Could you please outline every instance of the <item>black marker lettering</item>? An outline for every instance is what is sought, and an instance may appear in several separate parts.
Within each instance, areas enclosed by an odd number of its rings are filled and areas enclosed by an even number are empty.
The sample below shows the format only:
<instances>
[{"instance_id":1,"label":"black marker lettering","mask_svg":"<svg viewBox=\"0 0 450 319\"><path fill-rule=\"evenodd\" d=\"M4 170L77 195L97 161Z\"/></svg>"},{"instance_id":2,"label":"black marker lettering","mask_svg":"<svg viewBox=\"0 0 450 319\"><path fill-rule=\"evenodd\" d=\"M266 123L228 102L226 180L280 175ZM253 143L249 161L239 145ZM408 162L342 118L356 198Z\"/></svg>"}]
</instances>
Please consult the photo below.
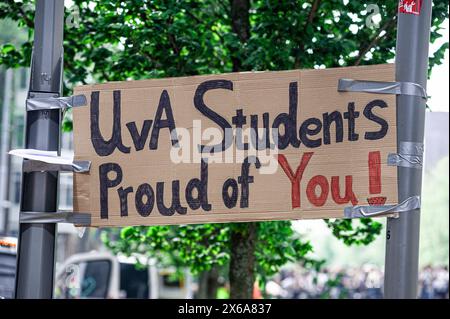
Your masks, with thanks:
<instances>
[{"instance_id":1,"label":"black marker lettering","mask_svg":"<svg viewBox=\"0 0 450 319\"><path fill-rule=\"evenodd\" d=\"M249 205L249 184L254 182L254 177L249 175L250 164L255 163L255 166L258 170L261 166L261 164L258 158L258 157L253 156L245 158L245 159L241 167L241 176L238 177L238 183L241 184L241 192L240 207L243 208L247 208Z\"/></svg>"},{"instance_id":2,"label":"black marker lettering","mask_svg":"<svg viewBox=\"0 0 450 319\"><path fill-rule=\"evenodd\" d=\"M174 119L169 96L166 90L163 90L162 95L161 93L160 99L156 113L149 146L151 150L157 149L160 129L164 128L168 128L170 134L176 127ZM173 139L171 134L171 140L172 146L178 145L178 138ZM165 111L167 119L163 120L161 119L163 111Z\"/></svg>"},{"instance_id":3,"label":"black marker lettering","mask_svg":"<svg viewBox=\"0 0 450 319\"><path fill-rule=\"evenodd\" d=\"M238 185L235 179L231 178L228 178L223 185L222 192L222 198L224 203L226 207L230 209L236 206L237 202L238 192ZM229 189L231 186L232 192L231 196L229 193Z\"/></svg>"},{"instance_id":4,"label":"black marker lettering","mask_svg":"<svg viewBox=\"0 0 450 319\"><path fill-rule=\"evenodd\" d=\"M364 110L364 116L368 119L380 125L381 127L379 131L373 132L366 132L365 135L365 139L368 140L374 140L381 139L385 137L388 131L389 126L386 120L376 115L371 111L375 107L386 108L389 106L382 100L375 100L367 104L367 105Z\"/></svg>"},{"instance_id":5,"label":"black marker lettering","mask_svg":"<svg viewBox=\"0 0 450 319\"><path fill-rule=\"evenodd\" d=\"M123 173L121 168L118 164L114 163L106 163L99 166L100 193L100 215L101 219L108 219L108 189L114 187L118 186L121 182ZM115 171L116 175L114 179L109 179L107 174Z\"/></svg>"},{"instance_id":6,"label":"black marker lettering","mask_svg":"<svg viewBox=\"0 0 450 319\"><path fill-rule=\"evenodd\" d=\"M142 128L141 133L138 132L135 122L131 122L126 124L131 136L136 150L139 151L143 149L147 140L151 126L153 121L151 120L144 120Z\"/></svg>"},{"instance_id":7,"label":"black marker lettering","mask_svg":"<svg viewBox=\"0 0 450 319\"><path fill-rule=\"evenodd\" d=\"M323 143L326 144L331 144L331 138L330 129L331 125L334 121L335 125L336 133L336 140L335 138L336 143L343 142L343 119L341 113L337 111L335 111L330 114L328 113L324 113L323 116Z\"/></svg>"},{"instance_id":8,"label":"black marker lettering","mask_svg":"<svg viewBox=\"0 0 450 319\"><path fill-rule=\"evenodd\" d=\"M274 130L273 134L276 134L278 128L278 148L282 150L286 148L290 144L295 148L299 148L300 142L297 136L297 118L298 96L298 87L297 82L291 82L289 86L289 114L285 113L279 114L275 119L272 126L275 130ZM282 124L285 129L284 135L281 135L279 128Z\"/></svg>"},{"instance_id":9,"label":"black marker lettering","mask_svg":"<svg viewBox=\"0 0 450 319\"><path fill-rule=\"evenodd\" d=\"M192 210L196 210L201 207L205 211L211 211L211 204L208 203L208 165L206 161L202 159L201 164L201 175L200 179L196 178L191 179L188 184L185 191L185 195L187 202L189 206ZM197 198L192 194L195 188L197 192Z\"/></svg>"},{"instance_id":10,"label":"black marker lettering","mask_svg":"<svg viewBox=\"0 0 450 319\"><path fill-rule=\"evenodd\" d=\"M165 206L164 201L164 182L158 182L156 187L157 189L157 206L159 211L161 215L166 216L172 216L176 211L180 214L187 214L187 209L181 206L180 202L179 193L179 180L174 180L176 181L172 181L172 202L170 207Z\"/></svg>"},{"instance_id":11,"label":"black marker lettering","mask_svg":"<svg viewBox=\"0 0 450 319\"><path fill-rule=\"evenodd\" d=\"M96 153L100 156L107 156L113 153L116 148L123 153L130 153L130 147L123 146L121 134L121 91L116 89L113 93L113 120L112 135L111 140L105 141L100 131L99 124L99 91L94 91L91 93L90 112L90 116L91 122L90 126L91 132L91 141Z\"/></svg>"},{"instance_id":12,"label":"black marker lettering","mask_svg":"<svg viewBox=\"0 0 450 319\"><path fill-rule=\"evenodd\" d=\"M121 214L120 212L121 217L124 217L128 216L128 194L133 192L133 187L128 187L125 189L122 188L124 187L120 187L117 191L119 196L120 202L120 208Z\"/></svg>"},{"instance_id":13,"label":"black marker lettering","mask_svg":"<svg viewBox=\"0 0 450 319\"><path fill-rule=\"evenodd\" d=\"M243 115L243 111L242 109L238 109L237 111L236 109L236 116L232 116L232 123L235 125L236 129L236 148L239 150L248 150L248 143L244 143L243 141L242 128L246 123L246 116Z\"/></svg>"},{"instance_id":14,"label":"black marker lettering","mask_svg":"<svg viewBox=\"0 0 450 319\"><path fill-rule=\"evenodd\" d=\"M139 186L136 192L135 197L135 204L137 212L142 216L145 217L149 216L153 209L154 205L155 198L153 189L152 188L149 184L145 183ZM146 202L143 201L144 195L147 199Z\"/></svg>"},{"instance_id":15,"label":"black marker lettering","mask_svg":"<svg viewBox=\"0 0 450 319\"><path fill-rule=\"evenodd\" d=\"M310 118L305 121L302 124L300 128L300 133L299 133L301 141L305 146L309 148L313 148L320 147L322 144L322 138L314 139L310 139L309 136L314 136L320 133L322 129L322 122L317 118ZM310 128L310 126L315 126L315 128Z\"/></svg>"},{"instance_id":16,"label":"black marker lettering","mask_svg":"<svg viewBox=\"0 0 450 319\"><path fill-rule=\"evenodd\" d=\"M233 82L226 80L211 80L201 83L197 88L194 98L194 107L202 113L205 116L221 127L224 133L221 149L223 151L227 149L231 144L232 140L230 135L227 139L225 135L231 133L231 126L227 120L211 109L205 104L204 100L204 96L209 90L220 89L233 90ZM199 145L199 151L203 153L206 147L210 153L214 153L215 146L211 146ZM230 145L226 145L226 141L228 141ZM230 130L225 130L228 128Z\"/></svg>"},{"instance_id":17,"label":"black marker lettering","mask_svg":"<svg viewBox=\"0 0 450 319\"><path fill-rule=\"evenodd\" d=\"M254 148L258 150L269 149L267 148L274 149L275 145L270 142L270 130L269 117L269 113L265 112L267 113L263 113L263 127L264 131L263 136L259 139L258 122L258 115L251 115L251 141Z\"/></svg>"},{"instance_id":18,"label":"black marker lettering","mask_svg":"<svg viewBox=\"0 0 450 319\"><path fill-rule=\"evenodd\" d=\"M355 111L355 104L356 103L352 102L348 104L348 111L344 113L344 118L348 120L348 140L351 141L357 141L359 138L359 134L355 133L355 119L359 117L360 112Z\"/></svg>"}]
</instances>

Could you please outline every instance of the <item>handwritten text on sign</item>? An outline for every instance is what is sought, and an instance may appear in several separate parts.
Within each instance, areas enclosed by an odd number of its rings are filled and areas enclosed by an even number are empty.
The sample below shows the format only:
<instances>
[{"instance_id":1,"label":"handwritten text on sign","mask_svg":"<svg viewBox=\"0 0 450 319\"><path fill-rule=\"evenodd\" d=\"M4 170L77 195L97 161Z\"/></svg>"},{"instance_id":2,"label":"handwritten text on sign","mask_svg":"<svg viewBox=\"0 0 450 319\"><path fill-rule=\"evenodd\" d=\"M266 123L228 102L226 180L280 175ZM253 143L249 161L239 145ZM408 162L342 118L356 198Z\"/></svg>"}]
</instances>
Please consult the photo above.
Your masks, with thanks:
<instances>
[{"instance_id":1,"label":"handwritten text on sign","mask_svg":"<svg viewBox=\"0 0 450 319\"><path fill-rule=\"evenodd\" d=\"M396 123L395 96L336 92L339 78L386 81L394 81L394 67L390 65L316 70L228 74L112 83L78 87L75 93L87 95L88 106L74 109L75 160L90 160L92 164L90 174L74 174L74 211L91 212L93 226L147 225L318 218L341 218L345 207L357 205L397 204L397 173L395 167L387 166L387 154L396 152Z\"/></svg>"}]
</instances>

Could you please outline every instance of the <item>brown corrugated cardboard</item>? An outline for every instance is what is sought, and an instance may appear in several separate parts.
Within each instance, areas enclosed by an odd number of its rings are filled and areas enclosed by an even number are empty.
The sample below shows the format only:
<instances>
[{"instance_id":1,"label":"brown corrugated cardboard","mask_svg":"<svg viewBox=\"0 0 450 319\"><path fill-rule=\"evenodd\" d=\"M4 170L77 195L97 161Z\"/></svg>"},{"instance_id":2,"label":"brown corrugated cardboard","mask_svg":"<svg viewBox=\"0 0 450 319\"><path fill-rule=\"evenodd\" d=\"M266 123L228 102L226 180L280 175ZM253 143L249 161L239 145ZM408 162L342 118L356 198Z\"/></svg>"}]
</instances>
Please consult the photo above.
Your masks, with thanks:
<instances>
[{"instance_id":1,"label":"brown corrugated cardboard","mask_svg":"<svg viewBox=\"0 0 450 319\"><path fill-rule=\"evenodd\" d=\"M337 92L339 78L349 78L363 80L394 81L394 65L379 65L319 70L302 70L275 72L251 72L139 81L117 82L77 87L74 93L86 95L89 106L73 109L75 159L92 161L90 174L74 174L74 211L92 213L92 226L153 225L270 220L338 218L344 217L344 208L351 205L397 204L397 169L387 165L387 154L396 152L396 96L364 93ZM271 157L280 164L274 174L262 174L263 167L237 162L230 152L235 153L236 143L215 156L222 155L231 163L203 163L203 174L200 163L174 163L172 155L175 151L168 126L174 125L178 135L182 130L191 134L190 144L179 139L179 145L190 145L190 151L195 150L198 144L220 144L222 136L215 140L192 141L197 126L201 124L201 132L213 127L222 132L221 126L250 128L253 121L261 129L265 119L270 127L280 125L279 151ZM116 111L114 140L113 135L114 104ZM96 119L96 107L98 107L98 123Z\"/></svg>"}]
</instances>

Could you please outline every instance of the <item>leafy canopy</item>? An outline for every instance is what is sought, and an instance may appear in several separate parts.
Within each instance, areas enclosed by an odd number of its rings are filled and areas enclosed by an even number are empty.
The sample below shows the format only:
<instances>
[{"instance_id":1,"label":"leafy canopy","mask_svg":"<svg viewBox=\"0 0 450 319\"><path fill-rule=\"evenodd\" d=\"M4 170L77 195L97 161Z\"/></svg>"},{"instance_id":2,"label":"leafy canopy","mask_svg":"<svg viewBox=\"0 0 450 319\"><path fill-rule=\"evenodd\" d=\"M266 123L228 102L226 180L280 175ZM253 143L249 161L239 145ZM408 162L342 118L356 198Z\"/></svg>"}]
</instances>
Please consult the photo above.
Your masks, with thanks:
<instances>
[{"instance_id":1,"label":"leafy canopy","mask_svg":"<svg viewBox=\"0 0 450 319\"><path fill-rule=\"evenodd\" d=\"M88 1L74 0L74 4L79 10L66 9L66 21L78 23L65 23L64 54L65 94L75 85L97 82L231 72L233 58L239 57L245 70L284 70L296 68L332 67L384 63L394 58L395 50L397 1L378 1L381 19L378 27L368 26L367 1L348 0L306 1L251 0L249 40L242 43L236 34L232 32L229 2L217 0L158 0ZM194 273L206 270L213 266L227 264L229 257L230 228L246 230L241 224L210 224L206 225L139 227L129 227L104 233L104 240L111 249L129 254L138 252L150 256L159 256L160 260L189 266ZM307 265L317 266L321 264L307 258L307 253L312 250L311 244L302 240L292 229L289 221L259 223L256 252L258 274L263 277L273 274L288 261L301 261ZM0 4L0 19L8 18L29 30L28 39L21 44L4 43L0 47L0 63L9 67L29 66L32 46L34 5L32 1L3 0ZM334 235L348 244L369 244L381 231L380 223L368 219L359 221L342 220L326 222ZM440 26L448 15L448 1L434 0L431 42L440 37ZM449 43L445 43L430 57L430 69L441 62ZM71 121L65 121L65 129L71 130Z\"/></svg>"}]
</instances>

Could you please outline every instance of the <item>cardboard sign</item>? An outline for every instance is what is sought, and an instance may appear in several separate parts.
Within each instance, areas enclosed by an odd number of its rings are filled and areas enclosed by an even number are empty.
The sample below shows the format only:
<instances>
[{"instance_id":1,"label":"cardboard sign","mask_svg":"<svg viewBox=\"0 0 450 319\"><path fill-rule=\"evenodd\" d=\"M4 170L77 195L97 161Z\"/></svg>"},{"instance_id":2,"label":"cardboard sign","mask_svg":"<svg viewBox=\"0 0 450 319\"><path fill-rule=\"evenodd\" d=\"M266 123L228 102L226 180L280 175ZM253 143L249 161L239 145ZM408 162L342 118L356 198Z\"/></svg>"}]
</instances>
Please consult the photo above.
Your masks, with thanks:
<instances>
[{"instance_id":1,"label":"cardboard sign","mask_svg":"<svg viewBox=\"0 0 450 319\"><path fill-rule=\"evenodd\" d=\"M276 72L253 72L109 83L77 87L74 94L85 94L89 105L73 110L75 160L87 160L93 162L89 174L74 174L74 211L92 213L92 226L157 225L274 220L343 218L345 206L361 205L397 204L397 168L387 165L388 153L396 153L396 97L391 95L337 92L339 78L380 81L394 81L394 65L380 65L319 70L300 70Z\"/></svg>"}]
</instances>

